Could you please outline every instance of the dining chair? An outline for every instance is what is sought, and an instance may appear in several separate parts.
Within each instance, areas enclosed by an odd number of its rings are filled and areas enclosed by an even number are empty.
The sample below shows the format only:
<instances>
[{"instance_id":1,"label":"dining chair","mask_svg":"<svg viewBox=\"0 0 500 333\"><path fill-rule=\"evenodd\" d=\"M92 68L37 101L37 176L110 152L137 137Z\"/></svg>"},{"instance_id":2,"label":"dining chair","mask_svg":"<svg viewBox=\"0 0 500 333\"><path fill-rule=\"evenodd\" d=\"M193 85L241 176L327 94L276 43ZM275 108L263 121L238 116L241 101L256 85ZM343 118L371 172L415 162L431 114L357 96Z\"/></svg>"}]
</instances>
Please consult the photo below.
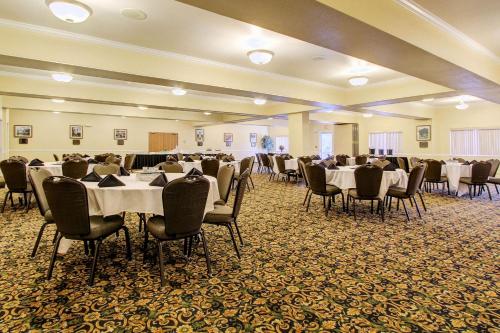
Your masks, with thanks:
<instances>
[{"instance_id":1,"label":"dining chair","mask_svg":"<svg viewBox=\"0 0 500 333\"><path fill-rule=\"evenodd\" d=\"M371 201L371 211L373 214L373 202L377 200L377 214L380 210L382 222L384 219L384 207L382 199L379 197L380 187L383 175L383 169L375 165L366 164L358 167L354 170L354 173L356 188L348 190L347 206L347 210L349 214L349 204L352 198L354 219L356 222L356 200L361 201Z\"/></svg>"},{"instance_id":2,"label":"dining chair","mask_svg":"<svg viewBox=\"0 0 500 333\"><path fill-rule=\"evenodd\" d=\"M487 192L488 190L489 199L492 200L490 189L487 185L488 179L492 168L491 163L482 161L473 164L471 168L472 168L471 173L471 177L460 177L459 182L468 185L469 195L471 201L473 196L472 191L473 188L474 196L476 196L476 188L479 187L479 191L483 191L486 186ZM458 196L458 190L457 193Z\"/></svg>"},{"instance_id":3,"label":"dining chair","mask_svg":"<svg viewBox=\"0 0 500 333\"><path fill-rule=\"evenodd\" d=\"M442 169L442 165L439 161L430 159L425 161L427 165L424 177L426 182L424 183L426 187L428 192L432 191L431 187L435 184L436 185L442 184L442 193L444 193L445 183L448 191L448 195L450 194L449 181L447 176L441 176Z\"/></svg>"},{"instance_id":4,"label":"dining chair","mask_svg":"<svg viewBox=\"0 0 500 333\"><path fill-rule=\"evenodd\" d=\"M335 159L337 163L337 165L344 166L348 165L347 159L346 155L340 154L338 155L336 155Z\"/></svg>"},{"instance_id":5,"label":"dining chair","mask_svg":"<svg viewBox=\"0 0 500 333\"><path fill-rule=\"evenodd\" d=\"M286 169L285 164L285 159L281 156L275 156L276 165L277 165L278 172L277 177L279 182L280 176L286 180L286 182L290 182L290 179L293 178L297 179L297 177L296 170L292 169Z\"/></svg>"},{"instance_id":6,"label":"dining chair","mask_svg":"<svg viewBox=\"0 0 500 333\"><path fill-rule=\"evenodd\" d=\"M203 173L203 174L214 177L218 177L217 176L219 169L219 160L215 159L204 159L201 161L201 165Z\"/></svg>"},{"instance_id":7,"label":"dining chair","mask_svg":"<svg viewBox=\"0 0 500 333\"><path fill-rule=\"evenodd\" d=\"M49 170L41 168L30 168L28 171L28 177L39 209L40 215L44 218L44 222L40 228L34 247L31 254L32 259L35 256L45 229L48 225L55 224L55 222L52 216L43 188L42 184L45 179L52 176L52 174Z\"/></svg>"},{"instance_id":8,"label":"dining chair","mask_svg":"<svg viewBox=\"0 0 500 333\"><path fill-rule=\"evenodd\" d=\"M217 181L219 192L220 199L214 202L215 205L223 205L227 204L232 185L235 172L235 167L229 164L223 166L219 168L217 176Z\"/></svg>"},{"instance_id":9,"label":"dining chair","mask_svg":"<svg viewBox=\"0 0 500 333\"><path fill-rule=\"evenodd\" d=\"M252 177L255 161L255 156L251 156L250 158L251 160L249 168L249 177L250 185L251 183L253 189L255 189L254 183Z\"/></svg>"},{"instance_id":10,"label":"dining chair","mask_svg":"<svg viewBox=\"0 0 500 333\"><path fill-rule=\"evenodd\" d=\"M124 168L128 171L132 170L136 158L136 154L126 154L125 157L124 164Z\"/></svg>"},{"instance_id":11,"label":"dining chair","mask_svg":"<svg viewBox=\"0 0 500 333\"><path fill-rule=\"evenodd\" d=\"M407 188L393 186L389 187L389 188L386 194L386 199L388 202L388 210L391 211L392 201L393 197L397 199L397 210L399 210L399 205L400 201L402 202L406 217L408 222L410 220L407 208L404 200L407 199L412 203L412 199L419 217L421 218L421 213L418 206L415 196L418 190L424 176L425 168L423 165L416 165L411 171L409 175Z\"/></svg>"},{"instance_id":12,"label":"dining chair","mask_svg":"<svg viewBox=\"0 0 500 333\"><path fill-rule=\"evenodd\" d=\"M491 168L490 170L489 177L496 177L496 175L498 171L500 164L500 160L498 159L491 159L486 162L489 162L491 164Z\"/></svg>"},{"instance_id":13,"label":"dining chair","mask_svg":"<svg viewBox=\"0 0 500 333\"><path fill-rule=\"evenodd\" d=\"M363 165L367 163L367 159L368 160L366 156L362 155L358 156L356 156L355 159L355 164L358 165Z\"/></svg>"},{"instance_id":14,"label":"dining chair","mask_svg":"<svg viewBox=\"0 0 500 333\"><path fill-rule=\"evenodd\" d=\"M156 166L161 170L162 170L166 173L183 173L183 166L180 164L176 162L172 162L168 161L167 162L163 162Z\"/></svg>"},{"instance_id":15,"label":"dining chair","mask_svg":"<svg viewBox=\"0 0 500 333\"><path fill-rule=\"evenodd\" d=\"M119 174L120 170L120 169L119 165L115 164L99 163L94 166L93 171L97 173L97 174L101 176L106 175L115 174L115 175Z\"/></svg>"},{"instance_id":16,"label":"dining chair","mask_svg":"<svg viewBox=\"0 0 500 333\"><path fill-rule=\"evenodd\" d=\"M58 155L54 153L53 156L55 161L59 161L59 159Z\"/></svg>"},{"instance_id":17,"label":"dining chair","mask_svg":"<svg viewBox=\"0 0 500 333\"><path fill-rule=\"evenodd\" d=\"M408 172L407 167L406 169L406 164L403 158L399 157L397 157L397 159L398 167L406 172Z\"/></svg>"},{"instance_id":18,"label":"dining chair","mask_svg":"<svg viewBox=\"0 0 500 333\"><path fill-rule=\"evenodd\" d=\"M258 166L257 169L257 173L260 173L261 171L262 166L261 153L256 153L255 155L257 159Z\"/></svg>"},{"instance_id":19,"label":"dining chair","mask_svg":"<svg viewBox=\"0 0 500 333\"><path fill-rule=\"evenodd\" d=\"M84 177L87 173L88 171L88 163L86 160L82 159L70 159L66 161L61 165L62 169L62 172L63 176L69 177L75 179L80 179Z\"/></svg>"},{"instance_id":20,"label":"dining chair","mask_svg":"<svg viewBox=\"0 0 500 333\"><path fill-rule=\"evenodd\" d=\"M87 191L84 184L69 177L52 176L43 180L42 184L50 211L57 228L57 236L51 258L47 275L47 280L51 279L59 245L62 237L71 240L76 240L86 242L97 242L93 251L93 259L88 284L93 285L101 243L109 236L123 230L125 234L127 259L131 261L131 252L129 231L124 224L123 218L119 215L114 215L105 217L101 216L89 216L89 212Z\"/></svg>"},{"instance_id":21,"label":"dining chair","mask_svg":"<svg viewBox=\"0 0 500 333\"><path fill-rule=\"evenodd\" d=\"M19 159L15 160L11 159L7 159L0 162L0 168L4 178L5 183L8 189L5 195L3 203L1 212L3 213L5 209L8 200L10 197L11 206L14 207L13 194L21 194L23 197L23 203L25 206L25 213L29 210L30 206L32 191L31 185L27 182L27 168L26 163Z\"/></svg>"},{"instance_id":22,"label":"dining chair","mask_svg":"<svg viewBox=\"0 0 500 333\"><path fill-rule=\"evenodd\" d=\"M121 165L121 159L113 155L110 156L109 156L105 159L105 163L111 164L115 164L119 166Z\"/></svg>"},{"instance_id":23,"label":"dining chair","mask_svg":"<svg viewBox=\"0 0 500 333\"><path fill-rule=\"evenodd\" d=\"M22 156L18 156L17 155L9 157L10 160L14 160L23 162L24 164L28 164L29 160L26 157Z\"/></svg>"},{"instance_id":24,"label":"dining chair","mask_svg":"<svg viewBox=\"0 0 500 333\"><path fill-rule=\"evenodd\" d=\"M261 172L266 172L271 173L272 169L271 162L269 155L262 153L261 154L262 167Z\"/></svg>"},{"instance_id":25,"label":"dining chair","mask_svg":"<svg viewBox=\"0 0 500 333\"><path fill-rule=\"evenodd\" d=\"M327 216L332 204L332 200L334 204L335 202L336 195L340 194L342 198L342 209L345 210L345 206L344 195L341 189L334 185L326 184L326 175L325 168L321 165L309 163L305 165L305 169L306 177L308 181L310 189L309 199L307 203L306 212L308 211L313 194L323 197L323 204L325 211L325 216ZM328 197L328 203L326 200Z\"/></svg>"},{"instance_id":26,"label":"dining chair","mask_svg":"<svg viewBox=\"0 0 500 333\"><path fill-rule=\"evenodd\" d=\"M193 155L188 155L190 156L188 157L192 159L192 161L197 161L201 160L201 157L200 156L196 154L191 154Z\"/></svg>"},{"instance_id":27,"label":"dining chair","mask_svg":"<svg viewBox=\"0 0 500 333\"><path fill-rule=\"evenodd\" d=\"M252 158L250 157L244 157L240 162L240 166L239 171L235 171L234 177L233 180L233 184L239 182L241 174L248 169L250 174L250 170L252 162ZM251 190L249 184L247 183L246 185L249 191Z\"/></svg>"},{"instance_id":28,"label":"dining chair","mask_svg":"<svg viewBox=\"0 0 500 333\"><path fill-rule=\"evenodd\" d=\"M203 244L208 274L211 275L211 268L209 252L204 232L202 225L210 184L206 178L197 176L190 176L176 179L170 182L162 190L163 216L157 215L150 218L147 222L147 226L145 230L144 249L147 250L148 232L156 239L157 244L160 273L161 286L165 286L163 246L166 242L185 239L183 240L192 244L192 238L198 235L201 239Z\"/></svg>"},{"instance_id":29,"label":"dining chair","mask_svg":"<svg viewBox=\"0 0 500 333\"><path fill-rule=\"evenodd\" d=\"M240 258L239 250L235 238L232 226L234 223L241 245L243 245L243 240L237 223L237 219L241 208L249 175L250 173L248 168L240 175L240 179L237 186L234 203L232 208L226 205L217 205L213 211L206 213L203 223L221 226L225 226L229 232L238 258Z\"/></svg>"}]
</instances>

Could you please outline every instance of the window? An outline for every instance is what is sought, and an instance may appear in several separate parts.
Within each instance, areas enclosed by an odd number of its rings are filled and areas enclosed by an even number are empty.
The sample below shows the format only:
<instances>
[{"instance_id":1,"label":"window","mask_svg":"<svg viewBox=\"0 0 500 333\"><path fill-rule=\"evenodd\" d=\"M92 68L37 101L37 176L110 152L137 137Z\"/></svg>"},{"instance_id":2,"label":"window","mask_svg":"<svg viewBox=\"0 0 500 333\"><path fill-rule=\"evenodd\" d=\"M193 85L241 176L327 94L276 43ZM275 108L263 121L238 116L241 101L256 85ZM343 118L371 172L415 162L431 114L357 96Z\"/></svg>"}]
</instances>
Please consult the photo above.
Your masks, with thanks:
<instances>
[{"instance_id":1,"label":"window","mask_svg":"<svg viewBox=\"0 0 500 333\"><path fill-rule=\"evenodd\" d=\"M326 158L333 153L332 146L333 138L333 134L329 132L323 132L325 133L320 133L320 148L321 156L322 158Z\"/></svg>"},{"instance_id":2,"label":"window","mask_svg":"<svg viewBox=\"0 0 500 333\"><path fill-rule=\"evenodd\" d=\"M289 147L288 138L287 136L277 136L275 139L275 146L276 152L287 152L289 151ZM280 146L283 146L284 149L282 150L281 151Z\"/></svg>"},{"instance_id":3,"label":"window","mask_svg":"<svg viewBox=\"0 0 500 333\"><path fill-rule=\"evenodd\" d=\"M500 156L500 129L458 129L450 131L450 154L456 156Z\"/></svg>"},{"instance_id":4,"label":"window","mask_svg":"<svg viewBox=\"0 0 500 333\"><path fill-rule=\"evenodd\" d=\"M392 155L398 155L401 151L401 144L402 132L379 132L375 133L369 133L369 149L375 149L375 153L379 155L379 150L383 150L383 154L387 154L388 150L391 149L392 151Z\"/></svg>"}]
</instances>

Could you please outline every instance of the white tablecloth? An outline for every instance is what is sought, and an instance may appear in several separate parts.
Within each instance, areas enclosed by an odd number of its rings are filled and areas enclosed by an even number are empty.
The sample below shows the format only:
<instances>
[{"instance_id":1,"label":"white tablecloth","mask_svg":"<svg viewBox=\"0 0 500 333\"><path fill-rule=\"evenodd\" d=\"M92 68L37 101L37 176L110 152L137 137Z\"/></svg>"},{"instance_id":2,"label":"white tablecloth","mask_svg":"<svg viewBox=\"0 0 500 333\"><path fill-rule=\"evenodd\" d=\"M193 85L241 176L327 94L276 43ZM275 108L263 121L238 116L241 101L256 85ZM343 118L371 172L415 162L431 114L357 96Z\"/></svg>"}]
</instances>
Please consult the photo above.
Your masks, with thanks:
<instances>
[{"instance_id":1,"label":"white tablecloth","mask_svg":"<svg viewBox=\"0 0 500 333\"><path fill-rule=\"evenodd\" d=\"M351 157L347 158L347 164L348 166L352 166L356 165L355 161L355 157ZM369 158L368 157L367 162L372 163L378 160L377 158Z\"/></svg>"},{"instance_id":2,"label":"white tablecloth","mask_svg":"<svg viewBox=\"0 0 500 333\"><path fill-rule=\"evenodd\" d=\"M285 169L297 170L299 169L298 164L298 159L296 158L292 158L294 159L285 160ZM279 173L279 170L276 161L276 156L273 155L272 157L273 163L273 170L275 173Z\"/></svg>"},{"instance_id":3,"label":"white tablecloth","mask_svg":"<svg viewBox=\"0 0 500 333\"><path fill-rule=\"evenodd\" d=\"M129 176L118 177L126 186L99 188L96 182L83 182L87 188L89 204L89 215L102 215L107 216L127 212L150 213L159 215L163 215L162 192L163 188L159 187L149 186L149 182L136 180L136 173ZM205 176L210 182L210 188L204 213L214 210L214 202L220 198L216 177ZM169 181L183 177L184 173L168 173L167 177Z\"/></svg>"},{"instance_id":4,"label":"white tablecloth","mask_svg":"<svg viewBox=\"0 0 500 333\"><path fill-rule=\"evenodd\" d=\"M30 168L35 168L46 169L46 170L50 171L53 176L62 176L62 162L46 162L45 161L44 166L30 166ZM91 172L96 164L88 164L87 174Z\"/></svg>"},{"instance_id":5,"label":"white tablecloth","mask_svg":"<svg viewBox=\"0 0 500 333\"><path fill-rule=\"evenodd\" d=\"M345 189L356 188L354 173L355 168L347 166L345 167L340 167L336 170L325 169L326 175L326 180L327 184L334 185L341 189ZM379 197L382 198L384 197L387 191L390 186L406 187L408 183L408 177L405 171L401 169L396 169L396 171L384 171L382 179L379 193Z\"/></svg>"},{"instance_id":6,"label":"white tablecloth","mask_svg":"<svg viewBox=\"0 0 500 333\"><path fill-rule=\"evenodd\" d=\"M189 172L192 168L196 168L200 171L202 171L201 161L196 161L190 162L180 161L178 162L183 168L183 172ZM239 172L239 167L240 161L225 162L221 161L219 163L219 167L230 164L234 166L235 168L235 172Z\"/></svg>"},{"instance_id":7,"label":"white tablecloth","mask_svg":"<svg viewBox=\"0 0 500 333\"><path fill-rule=\"evenodd\" d=\"M458 196L463 195L468 193L468 186L465 184L460 184L458 180L462 177L471 177L472 169L472 165L465 165L458 163L449 163L442 165L441 172L441 176L447 176L449 181L450 191L454 192L458 191Z\"/></svg>"}]
</instances>

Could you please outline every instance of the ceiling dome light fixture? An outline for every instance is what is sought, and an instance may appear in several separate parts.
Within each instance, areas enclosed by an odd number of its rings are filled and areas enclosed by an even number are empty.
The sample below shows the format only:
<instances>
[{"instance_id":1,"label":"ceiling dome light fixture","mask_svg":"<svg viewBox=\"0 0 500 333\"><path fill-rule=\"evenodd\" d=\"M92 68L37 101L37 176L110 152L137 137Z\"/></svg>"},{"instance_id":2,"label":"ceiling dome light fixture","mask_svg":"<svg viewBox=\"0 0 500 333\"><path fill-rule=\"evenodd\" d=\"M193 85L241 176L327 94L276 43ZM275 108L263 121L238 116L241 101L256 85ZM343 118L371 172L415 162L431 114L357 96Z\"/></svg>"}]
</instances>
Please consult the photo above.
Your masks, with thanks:
<instances>
[{"instance_id":1,"label":"ceiling dome light fixture","mask_svg":"<svg viewBox=\"0 0 500 333\"><path fill-rule=\"evenodd\" d=\"M92 12L91 8L84 4L75 0L46 0L46 4L49 8L53 15L62 20L69 23L79 23L83 22L88 19Z\"/></svg>"},{"instance_id":2,"label":"ceiling dome light fixture","mask_svg":"<svg viewBox=\"0 0 500 333\"><path fill-rule=\"evenodd\" d=\"M55 73L51 74L51 76L55 81L62 82L70 82L73 80L73 76L71 74L67 73Z\"/></svg>"},{"instance_id":3,"label":"ceiling dome light fixture","mask_svg":"<svg viewBox=\"0 0 500 333\"><path fill-rule=\"evenodd\" d=\"M255 98L254 100L254 104L259 105L263 105L267 103L267 100L264 98Z\"/></svg>"},{"instance_id":4,"label":"ceiling dome light fixture","mask_svg":"<svg viewBox=\"0 0 500 333\"><path fill-rule=\"evenodd\" d=\"M353 77L348 80L351 85L354 86L362 86L368 83L368 78L366 77L359 76L357 77Z\"/></svg>"},{"instance_id":5,"label":"ceiling dome light fixture","mask_svg":"<svg viewBox=\"0 0 500 333\"><path fill-rule=\"evenodd\" d=\"M462 101L460 101L460 103L455 106L456 109L463 110L467 109L470 106Z\"/></svg>"},{"instance_id":6,"label":"ceiling dome light fixture","mask_svg":"<svg viewBox=\"0 0 500 333\"><path fill-rule=\"evenodd\" d=\"M208 115L207 116L211 115L211 112L204 112L204 115Z\"/></svg>"},{"instance_id":7,"label":"ceiling dome light fixture","mask_svg":"<svg viewBox=\"0 0 500 333\"><path fill-rule=\"evenodd\" d=\"M54 111L51 113L55 114L59 114L61 112L57 111Z\"/></svg>"},{"instance_id":8,"label":"ceiling dome light fixture","mask_svg":"<svg viewBox=\"0 0 500 333\"><path fill-rule=\"evenodd\" d=\"M254 50L247 53L247 55L252 63L259 65L263 65L269 63L272 59L274 55L274 53L270 51L261 49L259 50Z\"/></svg>"},{"instance_id":9,"label":"ceiling dome light fixture","mask_svg":"<svg viewBox=\"0 0 500 333\"><path fill-rule=\"evenodd\" d=\"M369 118L373 117L373 114L371 113L363 113L363 117L365 118Z\"/></svg>"},{"instance_id":10,"label":"ceiling dome light fixture","mask_svg":"<svg viewBox=\"0 0 500 333\"><path fill-rule=\"evenodd\" d=\"M51 102L62 104L60 103L64 103L66 101L63 99L54 98L50 100L53 101Z\"/></svg>"},{"instance_id":11,"label":"ceiling dome light fixture","mask_svg":"<svg viewBox=\"0 0 500 333\"><path fill-rule=\"evenodd\" d=\"M176 87L172 89L172 94L176 95L177 96L182 96L186 94L187 92L187 91L181 88L177 87Z\"/></svg>"}]
</instances>

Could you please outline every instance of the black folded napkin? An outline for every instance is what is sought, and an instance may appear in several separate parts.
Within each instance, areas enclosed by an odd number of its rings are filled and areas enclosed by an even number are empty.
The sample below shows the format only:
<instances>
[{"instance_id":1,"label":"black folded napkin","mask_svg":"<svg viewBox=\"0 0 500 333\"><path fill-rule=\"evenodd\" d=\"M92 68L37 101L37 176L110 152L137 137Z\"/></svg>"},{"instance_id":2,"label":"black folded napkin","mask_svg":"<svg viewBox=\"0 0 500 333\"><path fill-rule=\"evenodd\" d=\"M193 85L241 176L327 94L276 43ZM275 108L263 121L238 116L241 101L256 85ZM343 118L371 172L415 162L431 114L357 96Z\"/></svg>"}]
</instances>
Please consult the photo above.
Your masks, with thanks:
<instances>
[{"instance_id":1,"label":"black folded napkin","mask_svg":"<svg viewBox=\"0 0 500 333\"><path fill-rule=\"evenodd\" d=\"M339 169L337 165L334 164L336 163L331 163L327 168L330 170L335 170Z\"/></svg>"},{"instance_id":2,"label":"black folded napkin","mask_svg":"<svg viewBox=\"0 0 500 333\"><path fill-rule=\"evenodd\" d=\"M231 159L226 157L224 157L223 160L223 162L231 162Z\"/></svg>"},{"instance_id":3,"label":"black folded napkin","mask_svg":"<svg viewBox=\"0 0 500 333\"><path fill-rule=\"evenodd\" d=\"M120 166L119 175L122 176L130 176L130 173L122 166Z\"/></svg>"},{"instance_id":4,"label":"black folded napkin","mask_svg":"<svg viewBox=\"0 0 500 333\"><path fill-rule=\"evenodd\" d=\"M203 176L203 173L199 170L195 168L193 168L185 175L188 176Z\"/></svg>"},{"instance_id":5,"label":"black folded napkin","mask_svg":"<svg viewBox=\"0 0 500 333\"><path fill-rule=\"evenodd\" d=\"M328 167L328 165L325 161L321 161L321 162L316 165L318 165L323 167L326 168Z\"/></svg>"},{"instance_id":6,"label":"black folded napkin","mask_svg":"<svg viewBox=\"0 0 500 333\"><path fill-rule=\"evenodd\" d=\"M187 157L183 159L185 160L183 161L188 162L194 162L192 158L188 157Z\"/></svg>"},{"instance_id":7,"label":"black folded napkin","mask_svg":"<svg viewBox=\"0 0 500 333\"><path fill-rule=\"evenodd\" d=\"M96 160L91 158L87 160L88 164L96 164L100 163Z\"/></svg>"},{"instance_id":8,"label":"black folded napkin","mask_svg":"<svg viewBox=\"0 0 500 333\"><path fill-rule=\"evenodd\" d=\"M169 161L177 162L177 158L172 155L171 155L169 156L168 156L166 160Z\"/></svg>"},{"instance_id":9,"label":"black folded napkin","mask_svg":"<svg viewBox=\"0 0 500 333\"><path fill-rule=\"evenodd\" d=\"M29 164L29 166L44 166L44 162L39 159L36 158L32 160Z\"/></svg>"},{"instance_id":10,"label":"black folded napkin","mask_svg":"<svg viewBox=\"0 0 500 333\"><path fill-rule=\"evenodd\" d=\"M336 166L345 166L345 164L343 162L339 161L337 161L336 164Z\"/></svg>"},{"instance_id":11,"label":"black folded napkin","mask_svg":"<svg viewBox=\"0 0 500 333\"><path fill-rule=\"evenodd\" d=\"M385 171L394 171L396 170L396 166L392 163L388 164L382 169Z\"/></svg>"},{"instance_id":12,"label":"black folded napkin","mask_svg":"<svg viewBox=\"0 0 500 333\"><path fill-rule=\"evenodd\" d=\"M86 182L98 182L102 180L102 177L99 175L94 171L90 173L82 178L81 181Z\"/></svg>"},{"instance_id":13,"label":"black folded napkin","mask_svg":"<svg viewBox=\"0 0 500 333\"><path fill-rule=\"evenodd\" d=\"M164 187L165 186L168 184L168 180L165 174L166 173L161 173L161 174L157 176L154 180L149 183L150 186Z\"/></svg>"},{"instance_id":14,"label":"black folded napkin","mask_svg":"<svg viewBox=\"0 0 500 333\"><path fill-rule=\"evenodd\" d=\"M442 160L439 162L443 165L444 165L447 163L443 160Z\"/></svg>"},{"instance_id":15,"label":"black folded napkin","mask_svg":"<svg viewBox=\"0 0 500 333\"><path fill-rule=\"evenodd\" d=\"M111 187L124 186L126 185L113 175L111 174L109 175L108 175L100 181L99 180L98 187Z\"/></svg>"},{"instance_id":16,"label":"black folded napkin","mask_svg":"<svg viewBox=\"0 0 500 333\"><path fill-rule=\"evenodd\" d=\"M470 165L470 162L466 161L462 164L465 165Z\"/></svg>"},{"instance_id":17,"label":"black folded napkin","mask_svg":"<svg viewBox=\"0 0 500 333\"><path fill-rule=\"evenodd\" d=\"M85 154L81 157L86 158L91 157L89 155Z\"/></svg>"}]
</instances>

